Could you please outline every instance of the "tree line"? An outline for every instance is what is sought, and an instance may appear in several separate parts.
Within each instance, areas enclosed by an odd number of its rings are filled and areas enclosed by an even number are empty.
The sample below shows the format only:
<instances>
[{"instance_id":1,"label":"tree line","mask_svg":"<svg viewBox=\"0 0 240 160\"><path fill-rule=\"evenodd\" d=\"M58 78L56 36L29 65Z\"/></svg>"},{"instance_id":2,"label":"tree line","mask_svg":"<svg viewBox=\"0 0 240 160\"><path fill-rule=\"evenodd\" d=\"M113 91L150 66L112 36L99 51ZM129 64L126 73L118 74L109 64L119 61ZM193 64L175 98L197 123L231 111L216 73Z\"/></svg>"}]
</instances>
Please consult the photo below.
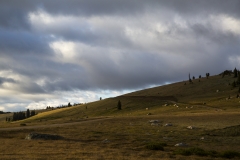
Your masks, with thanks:
<instances>
[{"instance_id":1,"label":"tree line","mask_svg":"<svg viewBox=\"0 0 240 160\"><path fill-rule=\"evenodd\" d=\"M16 121L25 119L33 116L37 114L36 113L35 110L30 111L28 108L26 112L21 111L19 112L14 112L11 120L11 117L6 117L6 121L9 121L7 122L12 121Z\"/></svg>"},{"instance_id":2,"label":"tree line","mask_svg":"<svg viewBox=\"0 0 240 160\"><path fill-rule=\"evenodd\" d=\"M46 110L51 109L52 110L57 108L57 109L69 107L80 105L84 104L82 103L77 103L71 104L70 102L66 105L62 105L55 107L48 106L47 105Z\"/></svg>"}]
</instances>

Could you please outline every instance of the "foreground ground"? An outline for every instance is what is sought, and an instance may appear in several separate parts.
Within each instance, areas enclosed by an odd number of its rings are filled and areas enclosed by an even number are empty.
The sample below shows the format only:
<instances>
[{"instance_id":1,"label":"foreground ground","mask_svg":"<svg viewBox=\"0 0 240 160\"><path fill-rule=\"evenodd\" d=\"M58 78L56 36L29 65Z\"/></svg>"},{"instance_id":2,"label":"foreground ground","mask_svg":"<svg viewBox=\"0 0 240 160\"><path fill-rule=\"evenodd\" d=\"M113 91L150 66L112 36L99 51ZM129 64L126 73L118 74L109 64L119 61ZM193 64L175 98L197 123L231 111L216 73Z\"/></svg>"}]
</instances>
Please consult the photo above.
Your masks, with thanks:
<instances>
[{"instance_id":1,"label":"foreground ground","mask_svg":"<svg viewBox=\"0 0 240 160\"><path fill-rule=\"evenodd\" d=\"M61 124L52 126L49 125L41 126L36 125L26 129L32 123L26 123L26 126L16 129L10 128L0 131L0 155L1 159L52 159L56 158L61 159L124 159L186 159L186 154L187 150L194 148L202 149L203 155L188 155L187 159L225 159L223 155L226 151L230 151L234 153L240 151L239 140L240 142L240 128L239 126L240 114L235 112L211 112L207 113L192 113L173 115L163 115L120 117L111 117L92 120L90 119L79 119L78 122ZM52 134L62 135L66 139L60 140L25 140L25 136L32 132ZM185 147L177 147L173 145L182 142L188 145ZM148 120L159 120L158 125L151 125ZM154 150L154 145L161 145L164 149ZM195 129L187 129L188 125L196 127ZM163 126L167 123L171 123L173 126ZM239 159L240 157L235 156L235 159Z\"/></svg>"}]
</instances>

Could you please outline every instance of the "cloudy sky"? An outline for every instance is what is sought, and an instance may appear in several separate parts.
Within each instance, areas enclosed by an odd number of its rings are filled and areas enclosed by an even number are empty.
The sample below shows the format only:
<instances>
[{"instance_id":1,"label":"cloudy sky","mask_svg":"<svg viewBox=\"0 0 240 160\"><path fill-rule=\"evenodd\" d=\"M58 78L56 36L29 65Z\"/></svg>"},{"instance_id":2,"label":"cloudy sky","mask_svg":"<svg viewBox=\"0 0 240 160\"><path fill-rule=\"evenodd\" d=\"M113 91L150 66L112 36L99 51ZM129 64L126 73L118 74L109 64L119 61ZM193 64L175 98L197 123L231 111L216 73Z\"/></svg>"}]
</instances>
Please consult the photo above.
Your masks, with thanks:
<instances>
[{"instance_id":1,"label":"cloudy sky","mask_svg":"<svg viewBox=\"0 0 240 160\"><path fill-rule=\"evenodd\" d=\"M197 77L208 72L212 75L218 74L224 70L229 69L240 68L240 0L203 0L199 1L185 0L56 0L0 0L0 110L7 111L16 111L43 108L47 106L55 106L69 103L81 103L93 101L103 98L112 97L125 93L153 86L186 80L189 72Z\"/></svg>"}]
</instances>

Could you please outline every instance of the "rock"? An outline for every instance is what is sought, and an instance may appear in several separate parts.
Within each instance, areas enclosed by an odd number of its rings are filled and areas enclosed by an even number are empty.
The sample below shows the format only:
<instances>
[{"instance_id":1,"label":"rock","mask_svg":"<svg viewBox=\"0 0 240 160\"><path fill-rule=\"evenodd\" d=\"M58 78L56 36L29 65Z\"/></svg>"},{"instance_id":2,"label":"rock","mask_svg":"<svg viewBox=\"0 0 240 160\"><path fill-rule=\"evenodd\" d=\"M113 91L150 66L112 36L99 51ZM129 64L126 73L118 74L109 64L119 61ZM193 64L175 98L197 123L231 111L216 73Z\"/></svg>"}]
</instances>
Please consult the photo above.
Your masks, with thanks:
<instances>
[{"instance_id":1,"label":"rock","mask_svg":"<svg viewBox=\"0 0 240 160\"><path fill-rule=\"evenodd\" d=\"M170 123L166 123L165 126L172 126L172 124Z\"/></svg>"},{"instance_id":2,"label":"rock","mask_svg":"<svg viewBox=\"0 0 240 160\"><path fill-rule=\"evenodd\" d=\"M39 140L56 140L65 139L61 136L57 135L44 134L36 133L32 133L28 134L25 138L25 139L30 140L38 139Z\"/></svg>"},{"instance_id":3,"label":"rock","mask_svg":"<svg viewBox=\"0 0 240 160\"><path fill-rule=\"evenodd\" d=\"M161 121L157 120L150 120L149 123L159 123Z\"/></svg>"},{"instance_id":4,"label":"rock","mask_svg":"<svg viewBox=\"0 0 240 160\"><path fill-rule=\"evenodd\" d=\"M111 142L107 139L106 139L101 142L103 143L107 143Z\"/></svg>"},{"instance_id":5,"label":"rock","mask_svg":"<svg viewBox=\"0 0 240 160\"><path fill-rule=\"evenodd\" d=\"M151 126L158 126L160 124L156 123L151 123Z\"/></svg>"},{"instance_id":6,"label":"rock","mask_svg":"<svg viewBox=\"0 0 240 160\"><path fill-rule=\"evenodd\" d=\"M191 129L195 129L197 128L193 126L189 126L186 128Z\"/></svg>"},{"instance_id":7,"label":"rock","mask_svg":"<svg viewBox=\"0 0 240 160\"><path fill-rule=\"evenodd\" d=\"M147 115L152 115L152 113L148 113Z\"/></svg>"},{"instance_id":8,"label":"rock","mask_svg":"<svg viewBox=\"0 0 240 160\"><path fill-rule=\"evenodd\" d=\"M188 145L184 143L179 143L174 146L178 147L187 147Z\"/></svg>"}]
</instances>

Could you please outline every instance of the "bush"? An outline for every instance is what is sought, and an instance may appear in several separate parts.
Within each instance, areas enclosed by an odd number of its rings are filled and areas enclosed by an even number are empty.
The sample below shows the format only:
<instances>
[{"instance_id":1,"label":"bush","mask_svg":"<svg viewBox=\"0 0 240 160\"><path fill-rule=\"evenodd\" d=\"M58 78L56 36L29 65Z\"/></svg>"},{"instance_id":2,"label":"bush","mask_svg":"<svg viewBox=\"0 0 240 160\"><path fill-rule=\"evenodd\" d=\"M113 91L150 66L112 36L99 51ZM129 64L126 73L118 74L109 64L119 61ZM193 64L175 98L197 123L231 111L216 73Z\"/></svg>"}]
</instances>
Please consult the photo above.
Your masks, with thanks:
<instances>
[{"instance_id":1,"label":"bush","mask_svg":"<svg viewBox=\"0 0 240 160\"><path fill-rule=\"evenodd\" d=\"M240 153L235 151L227 151L223 152L220 156L223 158L227 158L230 159L236 157L240 157Z\"/></svg>"},{"instance_id":2,"label":"bush","mask_svg":"<svg viewBox=\"0 0 240 160\"><path fill-rule=\"evenodd\" d=\"M168 145L165 143L150 143L146 145L146 148L150 150L159 150L164 151L164 147Z\"/></svg>"},{"instance_id":3,"label":"bush","mask_svg":"<svg viewBox=\"0 0 240 160\"><path fill-rule=\"evenodd\" d=\"M235 157L240 158L240 153L235 151L226 151L222 153L219 153L213 150L209 151L206 151L200 148L194 147L195 148L184 149L180 149L175 151L174 154L177 154L187 156L195 155L199 156L203 156L220 157L226 159L237 158Z\"/></svg>"}]
</instances>

